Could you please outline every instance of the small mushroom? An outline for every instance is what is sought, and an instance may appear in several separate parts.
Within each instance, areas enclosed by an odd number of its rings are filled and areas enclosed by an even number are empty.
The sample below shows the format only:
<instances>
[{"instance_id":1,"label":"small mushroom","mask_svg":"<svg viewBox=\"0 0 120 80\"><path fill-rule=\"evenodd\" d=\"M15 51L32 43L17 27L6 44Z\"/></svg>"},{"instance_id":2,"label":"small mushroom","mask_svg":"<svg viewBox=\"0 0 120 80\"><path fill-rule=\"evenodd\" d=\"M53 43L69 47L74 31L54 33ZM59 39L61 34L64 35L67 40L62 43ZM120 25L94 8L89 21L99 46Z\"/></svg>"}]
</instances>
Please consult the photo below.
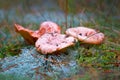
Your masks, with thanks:
<instances>
[{"instance_id":1,"label":"small mushroom","mask_svg":"<svg viewBox=\"0 0 120 80\"><path fill-rule=\"evenodd\" d=\"M73 37L66 37L66 35L57 33L50 34L52 33L47 33L43 35L36 41L35 46L38 52L41 52L43 54L48 54L57 53L58 51L58 54L60 50L60 52L64 49L65 49L70 46L74 45L76 43L73 43L77 40Z\"/></svg>"},{"instance_id":2,"label":"small mushroom","mask_svg":"<svg viewBox=\"0 0 120 80\"><path fill-rule=\"evenodd\" d=\"M40 29L39 30L41 35L45 34L46 33L61 33L61 28L55 23L50 21L46 21L42 23L41 22Z\"/></svg>"},{"instance_id":3,"label":"small mushroom","mask_svg":"<svg viewBox=\"0 0 120 80\"><path fill-rule=\"evenodd\" d=\"M84 43L93 44L101 44L103 42L104 38L104 34L100 32L98 32L93 29L85 27L77 27L75 28L70 28L66 30L66 34L72 36L76 38L80 41Z\"/></svg>"},{"instance_id":4,"label":"small mushroom","mask_svg":"<svg viewBox=\"0 0 120 80\"><path fill-rule=\"evenodd\" d=\"M16 32L18 32L25 40L26 41L30 44L35 44L36 40L41 36L39 31L38 30L36 31L30 30L23 27L21 25L15 24L14 27Z\"/></svg>"}]
</instances>

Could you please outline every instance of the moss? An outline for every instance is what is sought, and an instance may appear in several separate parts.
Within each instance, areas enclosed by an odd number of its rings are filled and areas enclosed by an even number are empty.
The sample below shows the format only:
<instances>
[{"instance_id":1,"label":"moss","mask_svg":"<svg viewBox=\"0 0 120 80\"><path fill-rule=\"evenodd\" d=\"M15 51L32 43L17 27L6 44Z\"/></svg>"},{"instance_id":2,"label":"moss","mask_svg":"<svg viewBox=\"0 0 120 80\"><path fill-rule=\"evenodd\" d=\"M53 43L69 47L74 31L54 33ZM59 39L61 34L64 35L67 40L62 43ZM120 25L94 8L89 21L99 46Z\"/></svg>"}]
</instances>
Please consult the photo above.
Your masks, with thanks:
<instances>
[{"instance_id":1,"label":"moss","mask_svg":"<svg viewBox=\"0 0 120 80\"><path fill-rule=\"evenodd\" d=\"M32 80L28 77L24 77L19 75L7 74L1 74L0 72L0 79L3 80Z\"/></svg>"}]
</instances>

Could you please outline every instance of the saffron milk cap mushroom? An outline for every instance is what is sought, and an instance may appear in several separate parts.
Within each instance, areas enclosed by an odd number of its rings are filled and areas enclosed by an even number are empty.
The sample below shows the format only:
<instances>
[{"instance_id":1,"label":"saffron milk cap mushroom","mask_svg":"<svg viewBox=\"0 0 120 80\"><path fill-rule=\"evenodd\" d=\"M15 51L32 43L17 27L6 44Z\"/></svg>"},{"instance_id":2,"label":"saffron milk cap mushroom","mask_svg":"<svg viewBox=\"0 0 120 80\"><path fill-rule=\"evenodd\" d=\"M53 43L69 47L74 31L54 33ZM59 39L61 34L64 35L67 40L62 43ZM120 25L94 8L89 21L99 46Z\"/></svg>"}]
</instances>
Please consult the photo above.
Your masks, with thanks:
<instances>
[{"instance_id":1,"label":"saffron milk cap mushroom","mask_svg":"<svg viewBox=\"0 0 120 80\"><path fill-rule=\"evenodd\" d=\"M46 33L61 33L61 28L55 23L50 21L46 21L42 23L41 22L40 29L35 31L28 29L25 28L20 25L16 24L14 25L15 31L19 33L20 35L21 33L21 35L25 40L26 41L30 44L34 44L39 37Z\"/></svg>"},{"instance_id":2,"label":"saffron milk cap mushroom","mask_svg":"<svg viewBox=\"0 0 120 80\"><path fill-rule=\"evenodd\" d=\"M58 54L60 50L61 51L66 48L75 44L76 39L73 37L67 36L63 34L55 33L47 33L43 35L36 41L35 46L38 52L41 52L43 54L50 54L57 53L58 51Z\"/></svg>"},{"instance_id":3,"label":"saffron milk cap mushroom","mask_svg":"<svg viewBox=\"0 0 120 80\"><path fill-rule=\"evenodd\" d=\"M16 32L18 32L25 40L27 42L30 44L35 44L36 40L41 36L38 30L36 31L30 30L25 28L18 24L15 24L14 27Z\"/></svg>"},{"instance_id":4,"label":"saffron milk cap mushroom","mask_svg":"<svg viewBox=\"0 0 120 80\"><path fill-rule=\"evenodd\" d=\"M101 44L103 42L104 38L105 37L103 33L99 32L98 32L95 30L90 28L84 27L76 27L74 28L70 28L66 30L66 34L72 36L76 38L80 41L84 43L93 44Z\"/></svg>"},{"instance_id":5,"label":"saffron milk cap mushroom","mask_svg":"<svg viewBox=\"0 0 120 80\"><path fill-rule=\"evenodd\" d=\"M45 34L46 33L61 33L61 28L55 23L51 21L46 21L42 23L41 22L39 30L41 35Z\"/></svg>"}]
</instances>

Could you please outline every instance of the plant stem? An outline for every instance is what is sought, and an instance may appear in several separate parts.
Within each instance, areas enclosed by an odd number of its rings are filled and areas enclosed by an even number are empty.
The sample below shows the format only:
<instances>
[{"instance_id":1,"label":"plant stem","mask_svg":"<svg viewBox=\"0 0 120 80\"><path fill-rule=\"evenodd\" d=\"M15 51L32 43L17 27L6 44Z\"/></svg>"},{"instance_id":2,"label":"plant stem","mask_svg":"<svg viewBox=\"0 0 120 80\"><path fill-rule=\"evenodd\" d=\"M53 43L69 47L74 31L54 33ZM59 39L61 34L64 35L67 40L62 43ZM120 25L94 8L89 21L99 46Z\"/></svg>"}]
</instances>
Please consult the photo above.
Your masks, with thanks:
<instances>
[{"instance_id":1,"label":"plant stem","mask_svg":"<svg viewBox=\"0 0 120 80\"><path fill-rule=\"evenodd\" d=\"M65 10L66 12L65 17L66 21L66 25L65 25L67 30L68 27L67 22L68 24L67 20L68 22L67 18L68 14L68 0L66 0Z\"/></svg>"}]
</instances>

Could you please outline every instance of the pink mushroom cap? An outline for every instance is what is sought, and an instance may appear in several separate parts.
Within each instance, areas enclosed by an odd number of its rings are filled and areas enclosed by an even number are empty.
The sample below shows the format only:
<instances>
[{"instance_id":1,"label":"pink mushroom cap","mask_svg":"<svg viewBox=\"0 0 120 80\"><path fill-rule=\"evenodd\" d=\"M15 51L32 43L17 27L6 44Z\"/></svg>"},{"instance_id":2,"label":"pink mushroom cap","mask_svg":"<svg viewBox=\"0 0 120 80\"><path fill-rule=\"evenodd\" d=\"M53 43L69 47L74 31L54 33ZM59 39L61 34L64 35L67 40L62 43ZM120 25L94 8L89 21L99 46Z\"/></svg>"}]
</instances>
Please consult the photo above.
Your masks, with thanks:
<instances>
[{"instance_id":1,"label":"pink mushroom cap","mask_svg":"<svg viewBox=\"0 0 120 80\"><path fill-rule=\"evenodd\" d=\"M75 44L76 39L73 37L67 36L63 34L56 33L52 34L54 33L47 33L43 35L36 41L35 46L38 52L41 52L43 54L48 54L57 53L58 51L58 54L60 50L61 51L66 48Z\"/></svg>"},{"instance_id":2,"label":"pink mushroom cap","mask_svg":"<svg viewBox=\"0 0 120 80\"><path fill-rule=\"evenodd\" d=\"M46 33L61 33L61 28L55 23L51 21L46 21L42 23L41 22L39 30L41 35L45 34Z\"/></svg>"},{"instance_id":3,"label":"pink mushroom cap","mask_svg":"<svg viewBox=\"0 0 120 80\"><path fill-rule=\"evenodd\" d=\"M73 28L70 28L66 30L66 34L72 36L76 38L80 41L84 43L93 44L101 44L104 40L105 37L103 33L99 32L98 32L95 30L90 28L84 27L77 27Z\"/></svg>"}]
</instances>

